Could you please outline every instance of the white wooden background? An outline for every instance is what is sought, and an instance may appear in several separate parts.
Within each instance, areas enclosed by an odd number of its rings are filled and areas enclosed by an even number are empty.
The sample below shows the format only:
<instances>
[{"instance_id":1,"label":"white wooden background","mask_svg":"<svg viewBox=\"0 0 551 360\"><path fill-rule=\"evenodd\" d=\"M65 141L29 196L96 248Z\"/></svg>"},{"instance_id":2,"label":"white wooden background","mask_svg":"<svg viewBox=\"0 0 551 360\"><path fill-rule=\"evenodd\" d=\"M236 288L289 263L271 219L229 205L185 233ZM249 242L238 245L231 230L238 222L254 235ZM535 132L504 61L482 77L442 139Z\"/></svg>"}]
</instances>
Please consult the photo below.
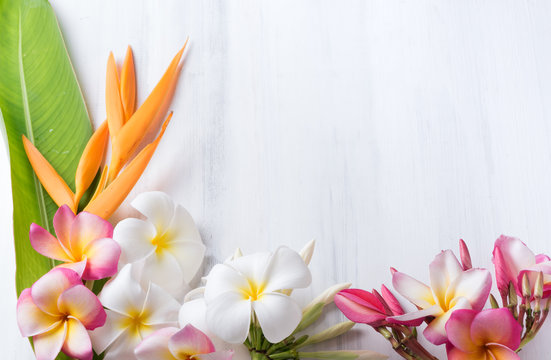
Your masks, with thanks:
<instances>
[{"instance_id":1,"label":"white wooden background","mask_svg":"<svg viewBox=\"0 0 551 360\"><path fill-rule=\"evenodd\" d=\"M113 50L121 61L127 44L133 45L137 69L140 101L144 99L188 35L193 39L172 108L176 113L154 160L130 198L142 191L156 189L168 192L191 211L209 248L205 271L239 246L247 253L287 244L297 249L313 237L319 244L311 267L315 278L310 289L296 293L302 303L329 285L349 280L361 288L378 287L381 282L389 283L389 266L394 266L421 279L428 280L427 265L441 248L455 248L460 237L470 243L475 265L489 266L493 242L501 233L518 236L536 251L551 254L551 13L551 3L545 0L445 1L256 1L85 1L52 0L92 116L97 125L104 117L104 73L108 51ZM6 152L0 152L1 229L1 307L0 345L4 359L31 359L28 343L19 336L15 321L14 260L11 233L11 207ZM333 347L362 348L390 353L388 345L366 326L357 326L357 331L328 345ZM522 354L523 359L545 358L551 329L551 324ZM321 323L326 326L343 318L334 310ZM115 218L130 214L126 206Z\"/></svg>"}]
</instances>

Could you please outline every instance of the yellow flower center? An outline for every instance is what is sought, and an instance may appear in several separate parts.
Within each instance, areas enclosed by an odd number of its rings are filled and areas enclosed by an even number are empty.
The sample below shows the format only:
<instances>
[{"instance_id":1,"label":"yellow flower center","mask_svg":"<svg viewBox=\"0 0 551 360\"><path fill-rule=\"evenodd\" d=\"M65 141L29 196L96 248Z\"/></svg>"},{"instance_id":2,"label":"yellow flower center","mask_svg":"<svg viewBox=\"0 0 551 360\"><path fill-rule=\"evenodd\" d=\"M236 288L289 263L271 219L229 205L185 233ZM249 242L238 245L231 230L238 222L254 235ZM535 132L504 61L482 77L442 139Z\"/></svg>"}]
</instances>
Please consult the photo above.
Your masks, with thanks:
<instances>
[{"instance_id":1,"label":"yellow flower center","mask_svg":"<svg viewBox=\"0 0 551 360\"><path fill-rule=\"evenodd\" d=\"M262 295L264 291L265 284L254 282L256 281L248 279L248 288L242 288L241 291L243 293L244 299L249 299L253 301L255 301L259 299Z\"/></svg>"},{"instance_id":2,"label":"yellow flower center","mask_svg":"<svg viewBox=\"0 0 551 360\"><path fill-rule=\"evenodd\" d=\"M133 310L128 312L128 316L124 318L120 326L125 329L133 336L142 338L142 333L150 329L150 325L145 324L148 322L149 314L145 311Z\"/></svg>"},{"instance_id":3,"label":"yellow flower center","mask_svg":"<svg viewBox=\"0 0 551 360\"><path fill-rule=\"evenodd\" d=\"M170 247L171 236L166 232L164 233L159 235L159 234L152 239L151 240L151 244L156 247L154 251L158 254L163 252L164 251L169 249Z\"/></svg>"}]
</instances>

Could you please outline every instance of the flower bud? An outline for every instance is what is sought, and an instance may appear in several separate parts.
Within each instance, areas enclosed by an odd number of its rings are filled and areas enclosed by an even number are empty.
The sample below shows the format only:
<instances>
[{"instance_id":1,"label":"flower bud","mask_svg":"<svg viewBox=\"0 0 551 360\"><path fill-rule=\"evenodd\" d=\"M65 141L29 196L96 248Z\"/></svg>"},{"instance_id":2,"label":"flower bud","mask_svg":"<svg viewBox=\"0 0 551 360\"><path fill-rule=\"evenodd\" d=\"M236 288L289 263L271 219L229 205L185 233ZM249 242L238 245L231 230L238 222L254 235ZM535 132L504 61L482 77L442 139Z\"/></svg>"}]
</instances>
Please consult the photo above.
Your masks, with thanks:
<instances>
[{"instance_id":1,"label":"flower bud","mask_svg":"<svg viewBox=\"0 0 551 360\"><path fill-rule=\"evenodd\" d=\"M534 297L536 298L540 298L540 300L543 296L543 285L544 287L543 278L543 273L541 272L539 272L537 276L536 281L534 292Z\"/></svg>"},{"instance_id":2,"label":"flower bud","mask_svg":"<svg viewBox=\"0 0 551 360\"><path fill-rule=\"evenodd\" d=\"M298 354L300 359L305 358L312 359L316 359L343 360L381 360L389 358L387 356L370 351L362 350L336 350L334 351L328 351L306 352L299 352Z\"/></svg>"},{"instance_id":3,"label":"flower bud","mask_svg":"<svg viewBox=\"0 0 551 360\"><path fill-rule=\"evenodd\" d=\"M490 294L489 296L491 307L494 309L498 309L499 307L499 305L496 299L493 295L494 294Z\"/></svg>"},{"instance_id":4,"label":"flower bud","mask_svg":"<svg viewBox=\"0 0 551 360\"><path fill-rule=\"evenodd\" d=\"M315 249L315 240L312 240L307 243L299 253L301 257L306 264L307 265L309 265Z\"/></svg>"},{"instance_id":5,"label":"flower bud","mask_svg":"<svg viewBox=\"0 0 551 360\"><path fill-rule=\"evenodd\" d=\"M461 263L464 271L468 270L472 268L472 263L470 254L467 246L463 239L460 239L459 241L460 255Z\"/></svg>"},{"instance_id":6,"label":"flower bud","mask_svg":"<svg viewBox=\"0 0 551 360\"><path fill-rule=\"evenodd\" d=\"M329 304L329 303L333 302L335 294L342 290L350 288L351 283L341 283L332 286L327 289L318 296L307 305L303 310L303 315L307 312L318 303L323 303L324 306Z\"/></svg>"},{"instance_id":7,"label":"flower bud","mask_svg":"<svg viewBox=\"0 0 551 360\"><path fill-rule=\"evenodd\" d=\"M531 295L531 289L530 282L526 273L524 273L522 277L522 296L527 299L530 299Z\"/></svg>"},{"instance_id":8,"label":"flower bud","mask_svg":"<svg viewBox=\"0 0 551 360\"><path fill-rule=\"evenodd\" d=\"M352 329L356 323L349 321L344 321L329 328L323 331L308 338L301 346L302 347L309 345L318 343L332 339L345 333Z\"/></svg>"},{"instance_id":9,"label":"flower bud","mask_svg":"<svg viewBox=\"0 0 551 360\"><path fill-rule=\"evenodd\" d=\"M518 300L516 291L514 286L512 282L509 282L508 288L509 304L514 307L518 305Z\"/></svg>"}]
</instances>

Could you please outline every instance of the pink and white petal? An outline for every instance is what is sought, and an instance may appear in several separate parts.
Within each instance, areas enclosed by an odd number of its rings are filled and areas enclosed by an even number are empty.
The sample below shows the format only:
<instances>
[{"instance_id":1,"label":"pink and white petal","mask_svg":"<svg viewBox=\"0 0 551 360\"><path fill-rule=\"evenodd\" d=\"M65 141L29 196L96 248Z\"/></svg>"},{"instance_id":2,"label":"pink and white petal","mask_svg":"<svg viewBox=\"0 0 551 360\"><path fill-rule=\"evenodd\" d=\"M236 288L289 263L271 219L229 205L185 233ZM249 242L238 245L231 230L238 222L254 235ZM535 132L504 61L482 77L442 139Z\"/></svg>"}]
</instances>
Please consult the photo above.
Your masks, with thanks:
<instances>
[{"instance_id":1,"label":"pink and white petal","mask_svg":"<svg viewBox=\"0 0 551 360\"><path fill-rule=\"evenodd\" d=\"M30 239L31 245L35 251L45 256L56 260L65 261L72 261L71 256L66 253L65 249L61 245L59 241L46 230L40 226L34 223L32 223L30 227L29 237Z\"/></svg>"},{"instance_id":2,"label":"pink and white petal","mask_svg":"<svg viewBox=\"0 0 551 360\"><path fill-rule=\"evenodd\" d=\"M445 306L447 307L453 299L462 297L466 299L470 302L472 309L479 311L483 308L487 300L491 290L492 282L491 275L489 271L485 269L470 269L460 274L450 285L447 290L445 298Z\"/></svg>"},{"instance_id":3,"label":"pink and white petal","mask_svg":"<svg viewBox=\"0 0 551 360\"><path fill-rule=\"evenodd\" d=\"M190 283L197 273L203 262L206 247L200 242L188 241L181 242L180 240L176 242L170 242L168 250L178 263L183 275L183 281Z\"/></svg>"},{"instance_id":4,"label":"pink and white petal","mask_svg":"<svg viewBox=\"0 0 551 360\"><path fill-rule=\"evenodd\" d=\"M23 290L18 300L16 309L18 326L22 335L26 337L33 336L50 330L58 325L62 318L61 316L52 316L44 312L33 303L31 295L31 289L29 288Z\"/></svg>"},{"instance_id":5,"label":"pink and white petal","mask_svg":"<svg viewBox=\"0 0 551 360\"><path fill-rule=\"evenodd\" d=\"M302 311L296 302L289 296L279 293L265 293L256 301L252 303L254 311L261 327L263 333L267 340L273 343L277 343L281 341L291 334L296 328L300 322L302 317Z\"/></svg>"},{"instance_id":6,"label":"pink and white petal","mask_svg":"<svg viewBox=\"0 0 551 360\"><path fill-rule=\"evenodd\" d=\"M174 211L174 215L171 222L168 227L168 231L170 231L171 237L176 241L182 241L189 242L202 243L202 241L198 230L192 217L189 213L185 208L178 204L177 204Z\"/></svg>"},{"instance_id":7,"label":"pink and white petal","mask_svg":"<svg viewBox=\"0 0 551 360\"><path fill-rule=\"evenodd\" d=\"M404 311L401 305L392 292L384 285L382 285L381 288L381 294L383 298L387 303L389 307L394 315L403 315Z\"/></svg>"},{"instance_id":8,"label":"pink and white petal","mask_svg":"<svg viewBox=\"0 0 551 360\"><path fill-rule=\"evenodd\" d=\"M241 294L236 292L227 292L220 295L211 301L207 301L207 325L212 332L223 340L230 343L243 343L248 335L252 309L250 300L245 300Z\"/></svg>"},{"instance_id":9,"label":"pink and white petal","mask_svg":"<svg viewBox=\"0 0 551 360\"><path fill-rule=\"evenodd\" d=\"M126 264L119 272L116 277L107 282L99 295L99 299L103 305L105 307L115 311L123 315L127 315L131 312L141 309L143 306L146 294L140 285L132 276L132 264Z\"/></svg>"},{"instance_id":10,"label":"pink and white petal","mask_svg":"<svg viewBox=\"0 0 551 360\"><path fill-rule=\"evenodd\" d=\"M198 360L231 360L233 357L235 353L231 350L226 350L228 351L219 351L206 354L200 354L192 356L191 359ZM236 357L236 360L242 359L246 358ZM250 359L250 354L249 357Z\"/></svg>"},{"instance_id":11,"label":"pink and white petal","mask_svg":"<svg viewBox=\"0 0 551 360\"><path fill-rule=\"evenodd\" d=\"M429 266L431 287L434 297L443 309L446 307L446 292L451 283L463 272L463 268L451 250L445 250L436 256Z\"/></svg>"},{"instance_id":12,"label":"pink and white petal","mask_svg":"<svg viewBox=\"0 0 551 360\"><path fill-rule=\"evenodd\" d=\"M211 353L215 351L214 345L208 336L201 331L190 324L188 324L182 329L175 333L169 340L168 345L170 352L178 358L180 354L202 354Z\"/></svg>"},{"instance_id":13,"label":"pink and white petal","mask_svg":"<svg viewBox=\"0 0 551 360\"><path fill-rule=\"evenodd\" d=\"M229 292L237 291L240 289L249 289L249 284L246 278L233 267L228 264L218 264L213 267L208 275L205 290L205 299L208 303L224 293ZM235 261L231 262L235 264Z\"/></svg>"},{"instance_id":14,"label":"pink and white petal","mask_svg":"<svg viewBox=\"0 0 551 360\"><path fill-rule=\"evenodd\" d=\"M500 344L486 344L487 348L491 353L495 360L520 360L520 357L516 352L505 346Z\"/></svg>"},{"instance_id":15,"label":"pink and white petal","mask_svg":"<svg viewBox=\"0 0 551 360\"><path fill-rule=\"evenodd\" d=\"M497 284L500 291L505 292L508 286L509 282L513 282L518 293L520 294L520 289L517 283L517 277L520 271L529 267L536 263L536 258L533 252L521 241L515 238L502 235L495 242L493 254L493 260L495 267Z\"/></svg>"},{"instance_id":16,"label":"pink and white petal","mask_svg":"<svg viewBox=\"0 0 551 360\"><path fill-rule=\"evenodd\" d=\"M71 252L77 258L82 254L85 247L91 242L96 239L105 238L112 238L113 234L113 228L110 223L97 215L86 212L80 212L75 218L71 226L70 239Z\"/></svg>"},{"instance_id":17,"label":"pink and white petal","mask_svg":"<svg viewBox=\"0 0 551 360\"><path fill-rule=\"evenodd\" d=\"M309 286L311 282L311 273L301 256L295 251L287 247L283 246L277 249L272 256L264 276L264 280L266 285L265 291L270 292L285 289L303 288Z\"/></svg>"},{"instance_id":18,"label":"pink and white petal","mask_svg":"<svg viewBox=\"0 0 551 360\"><path fill-rule=\"evenodd\" d=\"M341 291L334 296L334 302L341 312L350 320L357 323L362 323L371 324L383 320L387 317L384 307L374 295L364 290L358 289L346 289Z\"/></svg>"},{"instance_id":19,"label":"pink and white petal","mask_svg":"<svg viewBox=\"0 0 551 360\"><path fill-rule=\"evenodd\" d=\"M394 323L401 324L409 326L418 326L423 322L426 317L431 316L440 316L443 312L439 305L434 305L424 309L408 313L398 316L388 317L387 321Z\"/></svg>"},{"instance_id":20,"label":"pink and white petal","mask_svg":"<svg viewBox=\"0 0 551 360\"><path fill-rule=\"evenodd\" d=\"M75 217L75 215L72 211L69 206L63 204L56 212L53 219L53 223L56 235L61 244L67 252L71 252L70 241L70 232L72 223Z\"/></svg>"},{"instance_id":21,"label":"pink and white petal","mask_svg":"<svg viewBox=\"0 0 551 360\"><path fill-rule=\"evenodd\" d=\"M432 293L430 287L406 274L397 271L393 273L392 281L394 289L412 303L417 306L423 309L428 308L436 304Z\"/></svg>"},{"instance_id":22,"label":"pink and white petal","mask_svg":"<svg viewBox=\"0 0 551 360\"><path fill-rule=\"evenodd\" d=\"M257 283L260 283L264 281L264 276L268 265L273 254L269 252L262 252L260 253L256 253L239 257L225 263L229 266L233 268L245 278L253 281Z\"/></svg>"},{"instance_id":23,"label":"pink and white petal","mask_svg":"<svg viewBox=\"0 0 551 360\"><path fill-rule=\"evenodd\" d=\"M101 303L93 292L83 285L81 284L68 289L62 293L58 299L58 308L62 313L73 317L79 320L88 330L92 330L105 324L106 318L106 314Z\"/></svg>"},{"instance_id":24,"label":"pink and white petal","mask_svg":"<svg viewBox=\"0 0 551 360\"><path fill-rule=\"evenodd\" d=\"M89 333L92 343L93 349L99 354L103 352L113 343L117 340L126 329L129 323L129 317L107 309L106 312L107 317L104 326L95 329Z\"/></svg>"},{"instance_id":25,"label":"pink and white petal","mask_svg":"<svg viewBox=\"0 0 551 360\"><path fill-rule=\"evenodd\" d=\"M186 288L186 284L182 281L183 275L179 265L175 258L169 253L165 251L161 252L155 252L146 258L144 262L141 280L142 284L155 283L172 296L178 299L184 296L183 292Z\"/></svg>"},{"instance_id":26,"label":"pink and white petal","mask_svg":"<svg viewBox=\"0 0 551 360\"><path fill-rule=\"evenodd\" d=\"M87 263L87 259L85 257L82 261L76 262L69 262L58 265L56 267L69 269L75 271L81 278L84 271L86 268Z\"/></svg>"},{"instance_id":27,"label":"pink and white petal","mask_svg":"<svg viewBox=\"0 0 551 360\"><path fill-rule=\"evenodd\" d=\"M116 274L121 251L119 244L110 238L102 238L93 240L83 249L83 253L87 260L87 265L82 277L86 280L97 280L112 276Z\"/></svg>"},{"instance_id":28,"label":"pink and white petal","mask_svg":"<svg viewBox=\"0 0 551 360\"><path fill-rule=\"evenodd\" d=\"M447 352L447 356L448 360L489 360L486 355L486 351L483 349L479 349L481 350L473 353L464 352L459 349L452 346L447 346L446 348Z\"/></svg>"},{"instance_id":29,"label":"pink and white petal","mask_svg":"<svg viewBox=\"0 0 551 360\"><path fill-rule=\"evenodd\" d=\"M54 268L44 275L33 284L31 288L31 296L35 304L43 311L54 316L61 315L57 306L57 301L62 292L69 288L82 283L79 275L75 271L64 268Z\"/></svg>"},{"instance_id":30,"label":"pink and white petal","mask_svg":"<svg viewBox=\"0 0 551 360\"><path fill-rule=\"evenodd\" d=\"M58 326L52 329L47 332L37 335L33 336L33 342L35 354L37 360L54 360L57 356L61 350L66 336L67 329L67 325L65 321L59 322Z\"/></svg>"},{"instance_id":31,"label":"pink and white petal","mask_svg":"<svg viewBox=\"0 0 551 360\"><path fill-rule=\"evenodd\" d=\"M165 193L158 191L153 191L147 192L138 195L130 204L141 213L147 217L150 222L154 225L158 233L164 233L168 227L174 215L174 208L175 206L173 200Z\"/></svg>"},{"instance_id":32,"label":"pink and white petal","mask_svg":"<svg viewBox=\"0 0 551 360\"><path fill-rule=\"evenodd\" d=\"M545 262L551 261L551 258L548 256L544 254L538 254L535 256L536 264L537 264Z\"/></svg>"},{"instance_id":33,"label":"pink and white petal","mask_svg":"<svg viewBox=\"0 0 551 360\"><path fill-rule=\"evenodd\" d=\"M520 344L522 328L507 308L500 308L498 309L487 309L477 314L472 323L471 328L471 339L481 346L490 343L499 343L515 351Z\"/></svg>"},{"instance_id":34,"label":"pink and white petal","mask_svg":"<svg viewBox=\"0 0 551 360\"><path fill-rule=\"evenodd\" d=\"M143 339L141 343L135 348L134 353L138 360L177 360L177 358L173 355L169 349L169 339L180 330L174 327L168 327L156 331Z\"/></svg>"},{"instance_id":35,"label":"pink and white petal","mask_svg":"<svg viewBox=\"0 0 551 360\"><path fill-rule=\"evenodd\" d=\"M477 311L466 309L460 309L453 312L450 317L445 326L449 342L455 347L465 352L476 352L480 350L480 346L474 343L471 337L471 325L477 313Z\"/></svg>"},{"instance_id":36,"label":"pink and white petal","mask_svg":"<svg viewBox=\"0 0 551 360\"><path fill-rule=\"evenodd\" d=\"M123 262L130 263L137 261L146 257L155 251L155 247L152 243L152 241L157 235L157 231L154 225L148 221L144 221L139 219L128 218L119 222L114 229L113 239L118 242L121 247L122 251L121 259Z\"/></svg>"},{"instance_id":37,"label":"pink and white petal","mask_svg":"<svg viewBox=\"0 0 551 360\"><path fill-rule=\"evenodd\" d=\"M170 325L175 326L177 322L180 305L175 299L158 286L156 284L150 283L144 304L143 309L148 311L149 313L147 325L162 325L166 326Z\"/></svg>"},{"instance_id":38,"label":"pink and white petal","mask_svg":"<svg viewBox=\"0 0 551 360\"><path fill-rule=\"evenodd\" d=\"M462 309L471 309L471 306L468 300L464 298L459 298L454 300L451 308L447 311L436 317L430 322L426 328L423 333L426 339L432 343L436 345L444 344L447 340L447 338L445 326L451 315L455 310Z\"/></svg>"},{"instance_id":39,"label":"pink and white petal","mask_svg":"<svg viewBox=\"0 0 551 360\"><path fill-rule=\"evenodd\" d=\"M62 349L63 352L73 358L81 360L88 360L92 359L93 355L90 337L83 324L78 320L70 317L67 321L67 334Z\"/></svg>"}]
</instances>

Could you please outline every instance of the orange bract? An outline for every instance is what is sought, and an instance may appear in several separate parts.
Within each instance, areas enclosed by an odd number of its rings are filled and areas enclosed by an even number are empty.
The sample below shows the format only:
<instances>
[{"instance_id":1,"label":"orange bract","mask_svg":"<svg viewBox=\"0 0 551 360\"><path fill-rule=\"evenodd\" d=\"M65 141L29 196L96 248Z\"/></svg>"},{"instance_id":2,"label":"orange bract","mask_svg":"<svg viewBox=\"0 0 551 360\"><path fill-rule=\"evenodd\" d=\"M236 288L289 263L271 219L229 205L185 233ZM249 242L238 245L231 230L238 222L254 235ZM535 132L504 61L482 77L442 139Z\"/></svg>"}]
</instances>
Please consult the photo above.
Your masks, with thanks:
<instances>
[{"instance_id":1,"label":"orange bract","mask_svg":"<svg viewBox=\"0 0 551 360\"><path fill-rule=\"evenodd\" d=\"M153 155L172 117L172 112L168 116L155 140L145 146L132 161L128 162L139 147L143 145L148 134L155 132L172 96L178 77L182 55L187 44L187 39L185 45L175 56L165 73L144 103L134 112L136 104L136 88L134 63L131 48L128 48L119 78L114 57L112 53L108 57L106 80L106 105L107 119L93 134L83 152L75 174L75 194L50 164L27 138L23 135L23 144L31 165L46 190L59 207L67 203L76 214L81 198L94 180L103 161L106 145L110 136L112 145L110 166L104 166L93 196L83 210L107 219L119 207L140 177Z\"/></svg>"}]
</instances>

